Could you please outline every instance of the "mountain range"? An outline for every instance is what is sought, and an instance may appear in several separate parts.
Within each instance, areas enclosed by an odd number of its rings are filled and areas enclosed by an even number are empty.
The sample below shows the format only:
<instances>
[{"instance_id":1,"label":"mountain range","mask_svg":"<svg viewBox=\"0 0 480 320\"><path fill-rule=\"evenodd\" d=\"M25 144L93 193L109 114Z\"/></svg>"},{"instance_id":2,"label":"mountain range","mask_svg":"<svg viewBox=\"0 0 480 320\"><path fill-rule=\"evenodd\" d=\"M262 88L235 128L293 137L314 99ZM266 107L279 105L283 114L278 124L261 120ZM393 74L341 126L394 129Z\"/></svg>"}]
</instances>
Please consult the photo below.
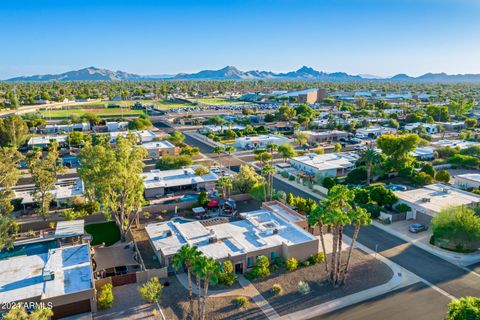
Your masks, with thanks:
<instances>
[{"instance_id":1,"label":"mountain range","mask_svg":"<svg viewBox=\"0 0 480 320\"><path fill-rule=\"evenodd\" d=\"M261 71L257 70L249 71L242 71L232 66L228 66L218 70L205 70L195 73L180 73L176 75L141 75L119 71L113 71L106 69L91 67L59 74L51 74L15 77L5 81L30 82L59 81L121 81L158 80L162 79L177 80L269 80L284 81L288 80L293 81L322 81L337 82L360 81L380 81L403 82L429 82L452 83L461 82L476 83L480 83L480 74L467 74L449 75L445 73L429 73L416 77L412 77L405 74L399 74L389 78L384 78L372 75L352 75L342 72L329 73L315 70L312 68L304 66L298 70L285 73L276 73L268 71Z\"/></svg>"}]
</instances>

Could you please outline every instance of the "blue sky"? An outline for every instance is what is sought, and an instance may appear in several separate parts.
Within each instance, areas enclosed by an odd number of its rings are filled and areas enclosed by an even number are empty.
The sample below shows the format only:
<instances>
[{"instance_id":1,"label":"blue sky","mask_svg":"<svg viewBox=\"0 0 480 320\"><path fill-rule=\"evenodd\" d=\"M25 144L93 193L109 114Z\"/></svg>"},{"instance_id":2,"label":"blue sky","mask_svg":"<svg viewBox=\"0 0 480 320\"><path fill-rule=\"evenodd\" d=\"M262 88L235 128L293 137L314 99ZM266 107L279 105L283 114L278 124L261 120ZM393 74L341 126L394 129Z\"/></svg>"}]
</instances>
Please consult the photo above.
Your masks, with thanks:
<instances>
[{"instance_id":1,"label":"blue sky","mask_svg":"<svg viewBox=\"0 0 480 320\"><path fill-rule=\"evenodd\" d=\"M386 76L401 73L417 75L427 72L480 73L480 1L474 0L225 0L117 1L65 0L59 1L37 0L2 0L0 8L0 79L21 75L62 72L89 66L94 66L143 74L165 74L213 69L233 65L242 70L254 70L289 71L305 65L328 72L343 71L353 74L372 74Z\"/></svg>"}]
</instances>

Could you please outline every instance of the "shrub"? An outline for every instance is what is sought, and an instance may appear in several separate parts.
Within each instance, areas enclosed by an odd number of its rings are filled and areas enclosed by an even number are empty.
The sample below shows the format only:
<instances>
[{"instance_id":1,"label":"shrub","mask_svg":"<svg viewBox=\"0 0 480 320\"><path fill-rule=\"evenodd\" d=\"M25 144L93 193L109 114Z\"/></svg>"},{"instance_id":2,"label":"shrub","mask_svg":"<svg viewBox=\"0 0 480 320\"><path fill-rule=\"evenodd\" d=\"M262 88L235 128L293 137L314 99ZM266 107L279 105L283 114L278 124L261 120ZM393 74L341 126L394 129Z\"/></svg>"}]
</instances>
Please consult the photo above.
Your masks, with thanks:
<instances>
[{"instance_id":1,"label":"shrub","mask_svg":"<svg viewBox=\"0 0 480 320\"><path fill-rule=\"evenodd\" d=\"M283 293L283 289L280 284L275 284L272 286L272 290L275 295L281 295Z\"/></svg>"},{"instance_id":2,"label":"shrub","mask_svg":"<svg viewBox=\"0 0 480 320\"><path fill-rule=\"evenodd\" d=\"M479 195L480 195L480 190L476 189L477 190L473 190L472 193Z\"/></svg>"},{"instance_id":3,"label":"shrub","mask_svg":"<svg viewBox=\"0 0 480 320\"><path fill-rule=\"evenodd\" d=\"M456 164L467 167L476 167L479 165L480 161L477 157L465 155L457 154L453 156L449 158L448 157L448 162L454 164Z\"/></svg>"},{"instance_id":4,"label":"shrub","mask_svg":"<svg viewBox=\"0 0 480 320\"><path fill-rule=\"evenodd\" d=\"M223 269L218 278L218 282L221 284L227 285L228 286L232 286L235 282L237 280L237 276L233 271L233 264L231 261L227 260L228 261L224 261L222 265Z\"/></svg>"},{"instance_id":5,"label":"shrub","mask_svg":"<svg viewBox=\"0 0 480 320\"><path fill-rule=\"evenodd\" d=\"M289 181L293 181L297 178L293 175L290 175L288 178Z\"/></svg>"},{"instance_id":6,"label":"shrub","mask_svg":"<svg viewBox=\"0 0 480 320\"><path fill-rule=\"evenodd\" d=\"M248 305L249 301L247 297L241 296L233 299L233 302L240 307L244 307Z\"/></svg>"},{"instance_id":7,"label":"shrub","mask_svg":"<svg viewBox=\"0 0 480 320\"><path fill-rule=\"evenodd\" d=\"M322 186L327 189L329 189L338 184L338 180L335 176L335 178L330 177L326 177L322 182Z\"/></svg>"},{"instance_id":8,"label":"shrub","mask_svg":"<svg viewBox=\"0 0 480 320\"><path fill-rule=\"evenodd\" d=\"M113 288L112 284L108 283L101 287L100 291L97 298L97 303L99 308L102 309L106 309L112 307L114 299L113 292Z\"/></svg>"},{"instance_id":9,"label":"shrub","mask_svg":"<svg viewBox=\"0 0 480 320\"><path fill-rule=\"evenodd\" d=\"M450 302L449 307L448 314L445 320L453 320L476 319L480 319L480 298L476 297L466 296L468 297L462 297L458 300Z\"/></svg>"},{"instance_id":10,"label":"shrub","mask_svg":"<svg viewBox=\"0 0 480 320\"><path fill-rule=\"evenodd\" d=\"M309 293L310 293L311 290L309 285L308 283L304 281L300 281L297 286L297 290L302 294L305 295Z\"/></svg>"},{"instance_id":11,"label":"shrub","mask_svg":"<svg viewBox=\"0 0 480 320\"><path fill-rule=\"evenodd\" d=\"M373 203L369 203L360 206L363 208L368 212L373 219L375 219L379 217L380 215L380 207L377 205Z\"/></svg>"},{"instance_id":12,"label":"shrub","mask_svg":"<svg viewBox=\"0 0 480 320\"><path fill-rule=\"evenodd\" d=\"M310 266L310 262L308 259L304 261L303 260L302 265L306 267Z\"/></svg>"},{"instance_id":13,"label":"shrub","mask_svg":"<svg viewBox=\"0 0 480 320\"><path fill-rule=\"evenodd\" d=\"M293 271L297 269L298 267L298 260L293 257L292 257L286 260L286 266L285 266L288 271Z\"/></svg>"},{"instance_id":14,"label":"shrub","mask_svg":"<svg viewBox=\"0 0 480 320\"><path fill-rule=\"evenodd\" d=\"M289 177L289 173L287 171L283 171L280 173L282 177L288 179Z\"/></svg>"},{"instance_id":15,"label":"shrub","mask_svg":"<svg viewBox=\"0 0 480 320\"><path fill-rule=\"evenodd\" d=\"M255 265L252 270L249 274L248 276L252 279L266 277L270 275L270 270L269 268L270 264L268 258L262 255L258 257Z\"/></svg>"},{"instance_id":16,"label":"shrub","mask_svg":"<svg viewBox=\"0 0 480 320\"><path fill-rule=\"evenodd\" d=\"M161 296L163 287L160 283L157 277L153 277L148 281L138 288L138 292L142 298L146 301L151 304L155 303L159 301Z\"/></svg>"},{"instance_id":17,"label":"shrub","mask_svg":"<svg viewBox=\"0 0 480 320\"><path fill-rule=\"evenodd\" d=\"M322 252L318 252L317 254L311 255L308 259L310 263L311 264L316 264L324 262L325 258L324 253Z\"/></svg>"},{"instance_id":18,"label":"shrub","mask_svg":"<svg viewBox=\"0 0 480 320\"><path fill-rule=\"evenodd\" d=\"M378 186L373 188L370 192L370 198L374 201L380 206L383 206L390 207L398 201L398 197L394 194L392 190L388 189L383 186Z\"/></svg>"},{"instance_id":19,"label":"shrub","mask_svg":"<svg viewBox=\"0 0 480 320\"><path fill-rule=\"evenodd\" d=\"M349 172L345 180L346 183L355 184L357 184L363 181L366 181L367 177L367 170L364 166L356 168Z\"/></svg>"},{"instance_id":20,"label":"shrub","mask_svg":"<svg viewBox=\"0 0 480 320\"><path fill-rule=\"evenodd\" d=\"M411 211L410 205L409 207L408 205L404 203L401 203L399 204L394 208L397 212L402 213L408 212Z\"/></svg>"},{"instance_id":21,"label":"shrub","mask_svg":"<svg viewBox=\"0 0 480 320\"><path fill-rule=\"evenodd\" d=\"M421 172L423 172L431 176L432 177L434 177L436 172L432 165L433 164L428 163L424 163L421 169Z\"/></svg>"},{"instance_id":22,"label":"shrub","mask_svg":"<svg viewBox=\"0 0 480 320\"><path fill-rule=\"evenodd\" d=\"M445 170L441 170L436 173L435 178L438 181L448 183L450 180L450 174Z\"/></svg>"},{"instance_id":23,"label":"shrub","mask_svg":"<svg viewBox=\"0 0 480 320\"><path fill-rule=\"evenodd\" d=\"M430 175L424 172L421 172L413 176L412 180L417 184L420 185L425 185L432 184L434 180L434 178Z\"/></svg>"},{"instance_id":24,"label":"shrub","mask_svg":"<svg viewBox=\"0 0 480 320\"><path fill-rule=\"evenodd\" d=\"M273 265L280 267L283 267L285 264L285 260L283 258L279 257L275 257L273 260Z\"/></svg>"}]
</instances>

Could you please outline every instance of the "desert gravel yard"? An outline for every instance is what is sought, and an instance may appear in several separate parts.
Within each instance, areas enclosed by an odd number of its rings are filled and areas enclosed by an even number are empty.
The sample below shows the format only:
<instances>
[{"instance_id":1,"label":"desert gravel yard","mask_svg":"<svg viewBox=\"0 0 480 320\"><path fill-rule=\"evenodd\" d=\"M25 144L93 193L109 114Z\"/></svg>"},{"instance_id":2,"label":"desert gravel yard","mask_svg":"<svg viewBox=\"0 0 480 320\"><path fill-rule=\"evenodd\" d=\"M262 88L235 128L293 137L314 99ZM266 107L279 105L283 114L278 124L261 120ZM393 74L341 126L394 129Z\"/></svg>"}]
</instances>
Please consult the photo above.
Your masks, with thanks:
<instances>
[{"instance_id":1,"label":"desert gravel yard","mask_svg":"<svg viewBox=\"0 0 480 320\"><path fill-rule=\"evenodd\" d=\"M334 288L328 283L325 270L324 263L306 267L299 267L296 271L290 272L282 269L272 273L269 277L252 281L256 288L275 310L278 314L283 315L307 308L361 291L386 283L392 278L393 274L391 270L388 266L363 252L357 249L353 252L351 263L351 268L345 283L344 287ZM305 295L300 294L297 289L298 282L305 281L310 285L311 292ZM272 291L273 284L280 284L283 289L283 294L276 297Z\"/></svg>"},{"instance_id":2,"label":"desert gravel yard","mask_svg":"<svg viewBox=\"0 0 480 320\"><path fill-rule=\"evenodd\" d=\"M254 302L250 302L248 306L242 308L238 307L232 300L236 297L232 296L230 297L211 297L207 299L207 312L206 319L211 320L229 319L236 320L254 320L267 319L263 312L260 310ZM173 277L169 277L169 286L163 289L161 301L161 306L166 318L170 320L181 319L185 319L188 306L188 302L187 298L188 292L177 279L174 275ZM194 308L196 311L197 305L195 300Z\"/></svg>"}]
</instances>

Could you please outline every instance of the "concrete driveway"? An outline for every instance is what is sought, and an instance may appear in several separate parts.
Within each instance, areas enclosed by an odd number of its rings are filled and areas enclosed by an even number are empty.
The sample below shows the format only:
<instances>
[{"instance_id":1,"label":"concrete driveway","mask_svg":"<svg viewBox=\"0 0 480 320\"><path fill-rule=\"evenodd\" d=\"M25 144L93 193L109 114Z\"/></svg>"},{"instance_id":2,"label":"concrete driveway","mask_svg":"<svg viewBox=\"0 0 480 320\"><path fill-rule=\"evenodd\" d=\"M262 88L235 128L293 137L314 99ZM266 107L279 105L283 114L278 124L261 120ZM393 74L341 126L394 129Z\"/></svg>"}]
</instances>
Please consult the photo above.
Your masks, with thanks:
<instances>
[{"instance_id":1,"label":"concrete driveway","mask_svg":"<svg viewBox=\"0 0 480 320\"><path fill-rule=\"evenodd\" d=\"M112 320L110 319L120 320L139 319L150 320L159 319L157 315L156 319L152 313L153 309L154 309L152 305L146 303L139 295L137 289L137 284L129 284L113 288L114 300L113 307L105 310L100 310L93 315L94 320Z\"/></svg>"}]
</instances>

